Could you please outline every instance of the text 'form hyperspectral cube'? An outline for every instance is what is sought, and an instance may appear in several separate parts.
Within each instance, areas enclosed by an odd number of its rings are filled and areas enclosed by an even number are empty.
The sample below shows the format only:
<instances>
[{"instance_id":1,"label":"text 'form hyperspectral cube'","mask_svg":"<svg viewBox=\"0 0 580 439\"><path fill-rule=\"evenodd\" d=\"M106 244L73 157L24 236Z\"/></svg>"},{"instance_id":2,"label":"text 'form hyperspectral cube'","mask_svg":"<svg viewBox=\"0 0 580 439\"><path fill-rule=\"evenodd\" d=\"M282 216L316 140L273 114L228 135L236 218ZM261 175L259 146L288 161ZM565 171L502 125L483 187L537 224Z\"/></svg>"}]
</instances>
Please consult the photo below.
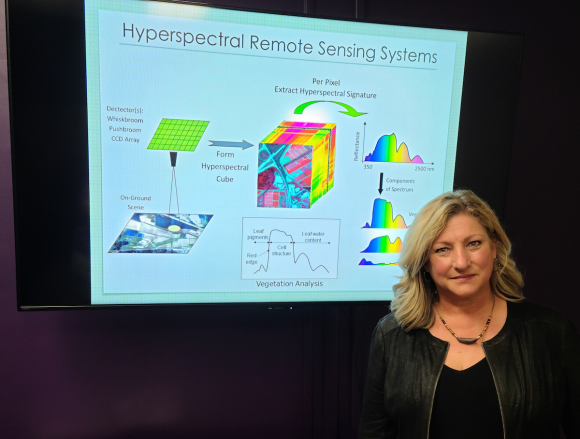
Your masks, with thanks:
<instances>
[{"instance_id":1,"label":"text 'form hyperspectral cube'","mask_svg":"<svg viewBox=\"0 0 580 439\"><path fill-rule=\"evenodd\" d=\"M309 208L332 188L334 183L335 147L336 125L328 123L294 122L283 121L276 129L260 142L258 160L258 176L257 207L296 208Z\"/></svg>"}]
</instances>

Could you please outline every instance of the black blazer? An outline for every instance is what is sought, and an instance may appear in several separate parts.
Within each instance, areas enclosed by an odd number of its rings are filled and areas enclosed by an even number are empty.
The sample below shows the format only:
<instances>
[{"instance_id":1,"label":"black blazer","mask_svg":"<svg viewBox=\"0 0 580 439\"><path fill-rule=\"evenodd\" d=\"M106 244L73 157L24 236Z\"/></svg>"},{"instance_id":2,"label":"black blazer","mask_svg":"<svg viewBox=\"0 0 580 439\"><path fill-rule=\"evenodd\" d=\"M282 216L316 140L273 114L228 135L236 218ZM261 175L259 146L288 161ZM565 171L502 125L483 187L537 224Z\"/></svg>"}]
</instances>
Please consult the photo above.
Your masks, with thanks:
<instances>
[{"instance_id":1,"label":"black blazer","mask_svg":"<svg viewBox=\"0 0 580 439\"><path fill-rule=\"evenodd\" d=\"M498 393L505 439L558 439L560 423L568 438L580 438L580 334L565 317L546 307L525 301L520 303L508 303L508 315L505 325L496 336L482 344ZM431 412L437 382L445 361L449 343L432 336L428 330L423 329L404 332L391 313L380 320L373 334L363 406L359 430L359 439L417 439L428 438ZM473 421L484 422L475 412Z\"/></svg>"}]
</instances>

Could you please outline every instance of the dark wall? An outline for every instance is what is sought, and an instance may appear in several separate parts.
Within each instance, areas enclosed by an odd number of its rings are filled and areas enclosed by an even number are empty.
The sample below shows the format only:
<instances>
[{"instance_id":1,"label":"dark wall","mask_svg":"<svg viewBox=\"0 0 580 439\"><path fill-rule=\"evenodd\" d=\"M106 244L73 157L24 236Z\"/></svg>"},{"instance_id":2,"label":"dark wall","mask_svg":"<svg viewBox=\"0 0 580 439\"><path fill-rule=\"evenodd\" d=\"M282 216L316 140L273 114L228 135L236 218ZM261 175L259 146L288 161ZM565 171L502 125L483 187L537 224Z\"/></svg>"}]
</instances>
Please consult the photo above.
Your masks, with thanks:
<instances>
[{"instance_id":1,"label":"dark wall","mask_svg":"<svg viewBox=\"0 0 580 439\"><path fill-rule=\"evenodd\" d=\"M64 438L223 438L354 438L360 405L360 392L371 332L378 318L387 313L386 307L304 307L277 311L251 307L223 309L165 308L59 312L16 313L16 301L5 40L0 41L0 420L0 438ZM367 18L409 24L525 33L523 69L507 199L505 226L515 245L515 257L526 275L525 295L565 313L580 327L580 300L575 279L578 259L573 231L580 158L578 135L579 98L576 24L580 13L577 2L478 1L452 0L358 1L306 0L307 11L328 16L352 18L356 9ZM302 13L305 1L232 0L220 4Z\"/></svg>"},{"instance_id":2,"label":"dark wall","mask_svg":"<svg viewBox=\"0 0 580 439\"><path fill-rule=\"evenodd\" d=\"M580 14L580 3L571 1L553 2L544 1L530 2L519 0L507 2L495 0L485 2L454 0L431 2L423 0L410 0L378 1L365 2L365 17L397 22L502 32L516 32L525 34L521 82L508 186L505 222L506 231L514 244L515 257L525 275L526 287L524 291L527 297L537 302L549 305L568 316L580 328L580 295L574 279L579 260L578 253L570 241L572 230L569 226L574 224L578 193L580 186L578 179L580 159L578 128L580 90L578 76L580 61L575 52L578 40L577 30Z\"/></svg>"}]
</instances>

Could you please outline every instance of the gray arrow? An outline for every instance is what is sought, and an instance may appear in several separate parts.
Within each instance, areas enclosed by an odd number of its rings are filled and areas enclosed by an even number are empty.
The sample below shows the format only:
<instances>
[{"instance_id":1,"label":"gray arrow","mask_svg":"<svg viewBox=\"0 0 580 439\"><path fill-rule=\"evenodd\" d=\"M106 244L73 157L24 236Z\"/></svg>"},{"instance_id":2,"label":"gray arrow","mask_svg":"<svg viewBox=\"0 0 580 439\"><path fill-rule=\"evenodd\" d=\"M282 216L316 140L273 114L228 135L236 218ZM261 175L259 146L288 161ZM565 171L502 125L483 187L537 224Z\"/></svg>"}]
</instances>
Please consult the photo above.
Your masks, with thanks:
<instances>
[{"instance_id":1,"label":"gray arrow","mask_svg":"<svg viewBox=\"0 0 580 439\"><path fill-rule=\"evenodd\" d=\"M240 147L244 150L253 146L254 145L244 140L241 142L216 141L211 140L209 141L212 142L209 146L228 147Z\"/></svg>"}]
</instances>

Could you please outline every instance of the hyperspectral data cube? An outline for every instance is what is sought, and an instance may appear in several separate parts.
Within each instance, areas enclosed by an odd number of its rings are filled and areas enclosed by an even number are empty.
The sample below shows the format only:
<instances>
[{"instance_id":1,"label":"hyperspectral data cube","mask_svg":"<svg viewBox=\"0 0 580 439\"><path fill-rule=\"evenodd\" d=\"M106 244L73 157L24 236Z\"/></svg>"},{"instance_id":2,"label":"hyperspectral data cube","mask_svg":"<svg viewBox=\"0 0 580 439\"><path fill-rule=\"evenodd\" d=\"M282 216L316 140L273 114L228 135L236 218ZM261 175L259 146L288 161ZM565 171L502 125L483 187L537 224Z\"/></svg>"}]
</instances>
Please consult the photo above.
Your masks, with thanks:
<instances>
[{"instance_id":1,"label":"hyperspectral data cube","mask_svg":"<svg viewBox=\"0 0 580 439\"><path fill-rule=\"evenodd\" d=\"M336 124L327 123L293 122L284 121L259 144L257 207L300 208L309 208L333 187L334 177Z\"/></svg>"}]
</instances>

